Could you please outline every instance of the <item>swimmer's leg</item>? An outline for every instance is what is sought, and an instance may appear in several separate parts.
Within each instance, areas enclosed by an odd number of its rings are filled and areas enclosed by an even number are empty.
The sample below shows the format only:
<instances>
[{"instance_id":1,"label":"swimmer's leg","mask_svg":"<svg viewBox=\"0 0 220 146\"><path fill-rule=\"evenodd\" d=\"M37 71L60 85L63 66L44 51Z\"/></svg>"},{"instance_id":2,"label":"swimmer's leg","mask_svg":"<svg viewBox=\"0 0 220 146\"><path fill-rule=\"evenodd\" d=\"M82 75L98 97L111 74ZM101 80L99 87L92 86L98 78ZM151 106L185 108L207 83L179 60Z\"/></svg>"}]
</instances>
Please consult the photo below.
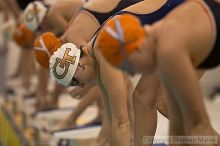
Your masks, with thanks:
<instances>
[{"instance_id":1,"label":"swimmer's leg","mask_svg":"<svg viewBox=\"0 0 220 146\"><path fill-rule=\"evenodd\" d=\"M157 123L157 110L156 106L157 96L159 85L158 76L157 78L157 73L154 73L150 75L142 75L142 76L136 88L135 89L133 96L134 107L135 123L135 130L134 134L135 138L135 146L148 146L152 145L151 143L147 144L146 143L144 144L143 140L144 136L149 136L154 137L156 131Z\"/></svg>"},{"instance_id":2,"label":"swimmer's leg","mask_svg":"<svg viewBox=\"0 0 220 146\"><path fill-rule=\"evenodd\" d=\"M168 107L167 94L165 89L163 85L161 83L160 86L157 97L158 97L157 100L157 109L162 115L168 119L169 119Z\"/></svg>"},{"instance_id":3,"label":"swimmer's leg","mask_svg":"<svg viewBox=\"0 0 220 146\"><path fill-rule=\"evenodd\" d=\"M36 111L38 111L45 110L47 107L47 99L48 91L47 93L48 82L48 78L49 78L48 74L48 70L44 68L39 66L37 73L38 79L38 83L36 91L36 104L35 102Z\"/></svg>"},{"instance_id":4,"label":"swimmer's leg","mask_svg":"<svg viewBox=\"0 0 220 146\"><path fill-rule=\"evenodd\" d=\"M187 136L212 135L216 135L214 130L212 129L206 109L203 101L203 97L201 89L199 84L197 75L193 66L190 58L188 54L181 49L175 49L163 47L165 48L158 50L158 61L160 74L162 79L166 86L170 91L178 104L180 108L182 116L184 123L185 132ZM176 59L174 58L178 58L178 62Z\"/></svg>"},{"instance_id":5,"label":"swimmer's leg","mask_svg":"<svg viewBox=\"0 0 220 146\"><path fill-rule=\"evenodd\" d=\"M107 117L105 113L104 113L102 121L102 126L98 136L95 140L90 146L103 146L107 145L109 140L108 139L108 133L109 127Z\"/></svg>"},{"instance_id":6,"label":"swimmer's leg","mask_svg":"<svg viewBox=\"0 0 220 146\"><path fill-rule=\"evenodd\" d=\"M31 48L30 50L22 50L21 57L21 70L20 68L21 73L20 73L22 81L22 85L25 90L27 95L30 94L31 80L31 79L35 72L34 73L35 69L35 66L33 58L34 58L33 55Z\"/></svg>"}]
</instances>

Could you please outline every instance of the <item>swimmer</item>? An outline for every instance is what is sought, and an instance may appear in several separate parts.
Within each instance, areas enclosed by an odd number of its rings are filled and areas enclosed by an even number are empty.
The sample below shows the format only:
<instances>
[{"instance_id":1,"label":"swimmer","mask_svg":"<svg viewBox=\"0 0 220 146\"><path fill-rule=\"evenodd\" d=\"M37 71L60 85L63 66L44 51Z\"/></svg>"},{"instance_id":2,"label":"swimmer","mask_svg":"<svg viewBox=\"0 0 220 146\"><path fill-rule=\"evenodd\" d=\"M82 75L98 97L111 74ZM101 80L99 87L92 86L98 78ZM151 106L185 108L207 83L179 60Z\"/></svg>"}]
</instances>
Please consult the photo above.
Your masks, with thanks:
<instances>
[{"instance_id":1,"label":"swimmer","mask_svg":"<svg viewBox=\"0 0 220 146\"><path fill-rule=\"evenodd\" d=\"M116 78L116 73L114 73L106 70L113 70L103 59L102 61L102 57L95 49L93 54L92 46L91 44L87 46L81 48L81 50L85 57L80 58L79 52L74 45L70 47L75 51L71 52L76 55L77 60L75 60L75 64L78 64L78 60L80 62L77 69L75 75L74 73L67 75L69 79L66 83L65 81L68 79L59 80L57 81L67 86L70 84L78 84L76 83L83 84L91 81L91 78L95 78L98 73L98 79L102 78L101 79L101 84L104 84L105 89L110 96L111 94L111 90L113 89L112 84L117 84L111 79ZM153 8L149 7L147 12L151 11L156 13L159 8L161 8L166 2L165 2L158 5ZM77 72L80 72L85 70L84 66L88 64L88 62L90 62L90 66L88 65L87 70L91 72L90 75L90 80L88 75L87 74L85 75L81 73L77 74ZM63 53L62 46L59 52L60 53L54 54L56 57L53 58L63 58L61 57L62 56L63 56L65 51ZM161 12L158 19L158 15L154 16L154 19L152 19L152 23L153 22L164 16L166 16L162 13ZM113 98L110 98L111 106L114 105L117 100ZM149 1L145 1L145 4L144 1L142 7L145 8L146 4ZM52 68L51 67L52 73L56 72L54 70L56 69ZM73 76L73 74L75 79L71 81L72 78L69 76ZM96 75L92 76L92 72L96 71L95 72ZM166 9L168 14L170 9ZM115 70L115 72L118 72L118 70ZM126 86L124 85L119 85L122 86ZM63 47L65 48L65 44ZM97 69L98 67L98 71L97 73ZM109 74L108 76L105 74ZM51 63L54 64L54 63L55 62ZM113 141L116 139L112 138L114 139ZM178 2L177 5L179 4ZM91 67L94 66L93 68Z\"/></svg>"},{"instance_id":2,"label":"swimmer","mask_svg":"<svg viewBox=\"0 0 220 146\"><path fill-rule=\"evenodd\" d=\"M160 21L152 25L146 25L144 30L141 26L140 22L132 26L132 28L140 28L141 35L137 36L135 39L141 41L134 50L128 50L127 43L121 43L127 47L123 47L124 53L122 56L122 62L126 60L127 68L120 67L112 62L109 56L105 55L106 60L115 66L133 74L133 73L144 72L149 73L153 72L157 69L165 86L169 96L168 96L170 116L170 134L173 135L196 136L220 136L212 127L202 98L203 96L198 80L201 76L197 75L198 70L206 70L218 66L220 62L219 57L219 44L218 37L219 33L218 26L219 22L218 15L220 11L220 1L214 0L195 0L193 1L187 1L175 9L166 17ZM131 16L130 22L138 21L138 19ZM123 32L129 32L131 27L127 28L127 30L123 30ZM107 48L103 47L99 49L103 52Z\"/></svg>"},{"instance_id":3,"label":"swimmer","mask_svg":"<svg viewBox=\"0 0 220 146\"><path fill-rule=\"evenodd\" d=\"M85 4L84 8L75 19L68 28L66 32L61 38L62 42L69 41L74 42L78 47L82 46L88 42L106 19L116 12L126 7L136 3L140 1L103 1L97 0L99 1L89 2L86 6ZM127 143L129 143L130 135L128 131L128 135L125 136L129 139L128 140L124 139L122 141L126 144L122 144L127 146ZM117 123L114 123L114 129L116 129L118 125ZM127 103L127 96L123 95L125 99L125 103ZM127 106L123 106L126 110L124 111L127 112ZM127 123L128 119L125 120L127 120L125 125L126 125L125 129L127 129ZM82 30L80 33L77 31ZM128 112L124 115L127 116ZM120 141L118 137L117 141ZM119 137L119 135L116 136ZM76 35L71 35L74 34Z\"/></svg>"},{"instance_id":4,"label":"swimmer","mask_svg":"<svg viewBox=\"0 0 220 146\"><path fill-rule=\"evenodd\" d=\"M49 30L55 33L55 34L59 34L63 32L72 18L73 16L77 15L77 14L84 2L80 0L68 0L64 1L58 1L51 5L49 5L45 2L41 1L37 1L29 3L25 9L23 13L23 23L18 27L22 26L27 27L27 31L22 31L22 29L15 31L14 37L17 43L24 48L32 48L33 41L36 36L39 35L39 31L44 31ZM56 85L55 89L52 94L51 93L52 98L49 98L47 90L48 78L48 71L40 66L38 68L38 76L41 81L38 85L37 88L37 100L36 105L37 111L49 109L57 108L57 106L58 98L63 89L57 85ZM36 56L42 56L41 50L34 50ZM43 61L38 63L44 67L46 66ZM30 35L32 31L32 36L28 36L26 32L28 31L29 29ZM72 9L71 13L65 10L68 9ZM32 56L32 54L27 55L25 56ZM30 50L32 53L32 49L27 49ZM32 13L29 12L34 12Z\"/></svg>"}]
</instances>

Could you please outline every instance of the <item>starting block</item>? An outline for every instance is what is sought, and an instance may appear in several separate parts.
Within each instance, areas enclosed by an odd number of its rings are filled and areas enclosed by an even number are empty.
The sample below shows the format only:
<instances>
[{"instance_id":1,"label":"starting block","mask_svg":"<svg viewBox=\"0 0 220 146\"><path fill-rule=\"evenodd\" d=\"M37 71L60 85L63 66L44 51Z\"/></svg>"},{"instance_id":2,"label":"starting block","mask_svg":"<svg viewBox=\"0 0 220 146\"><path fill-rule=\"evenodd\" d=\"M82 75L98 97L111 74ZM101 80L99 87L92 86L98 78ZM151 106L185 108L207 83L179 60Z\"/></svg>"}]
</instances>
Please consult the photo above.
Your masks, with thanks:
<instances>
[{"instance_id":1,"label":"starting block","mask_svg":"<svg viewBox=\"0 0 220 146\"><path fill-rule=\"evenodd\" d=\"M58 123L62 120L63 120L67 117L68 117L69 113L70 114L75 110L72 108L63 108L61 109L57 109L45 111L39 112L37 113L35 121L35 125L39 130L42 129L50 129L48 128L53 127L57 125L58 125Z\"/></svg>"},{"instance_id":2,"label":"starting block","mask_svg":"<svg viewBox=\"0 0 220 146\"><path fill-rule=\"evenodd\" d=\"M53 135L55 140L52 141L54 142L56 142L50 145L57 146L83 146L91 144L95 139L98 135L99 132L101 128L101 126L90 126L92 127L87 127L78 129L66 130L65 131L55 132Z\"/></svg>"}]
</instances>

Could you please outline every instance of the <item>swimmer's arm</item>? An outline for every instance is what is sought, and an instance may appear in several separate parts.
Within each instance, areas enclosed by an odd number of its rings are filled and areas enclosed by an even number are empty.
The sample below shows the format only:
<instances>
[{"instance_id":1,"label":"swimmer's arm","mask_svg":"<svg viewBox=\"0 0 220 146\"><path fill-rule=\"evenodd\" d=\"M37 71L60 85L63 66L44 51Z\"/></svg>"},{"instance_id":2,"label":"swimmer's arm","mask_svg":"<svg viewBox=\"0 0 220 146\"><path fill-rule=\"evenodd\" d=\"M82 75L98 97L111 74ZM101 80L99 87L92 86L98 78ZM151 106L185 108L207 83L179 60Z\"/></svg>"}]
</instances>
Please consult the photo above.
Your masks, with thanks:
<instances>
[{"instance_id":1,"label":"swimmer's arm","mask_svg":"<svg viewBox=\"0 0 220 146\"><path fill-rule=\"evenodd\" d=\"M103 83L107 91L109 96L112 98L122 97L127 98L127 91L126 87L125 80L123 72L112 67L108 64L108 66L107 63L104 65L100 65L100 76Z\"/></svg>"},{"instance_id":2,"label":"swimmer's arm","mask_svg":"<svg viewBox=\"0 0 220 146\"><path fill-rule=\"evenodd\" d=\"M130 143L129 138L130 140L130 127L128 105L128 91L123 73L120 71L112 67L102 58L100 58L99 67L100 65L100 78L107 95L104 99L105 99L105 103L107 103L107 111L110 111L110 113L107 112L107 113L109 117L112 121L112 135L114 135L116 140L115 141L116 145L124 146L128 146Z\"/></svg>"},{"instance_id":3,"label":"swimmer's arm","mask_svg":"<svg viewBox=\"0 0 220 146\"><path fill-rule=\"evenodd\" d=\"M125 119L128 115L128 113L127 108L119 108L122 106L127 106L128 95L128 91L124 75L121 71L117 69L112 67L109 63L108 64L97 50L96 49L95 54L96 58L98 58L99 68L100 66L100 72L99 70L100 75L99 76L102 83L106 92L107 92L108 98L110 98L113 103L111 105L112 110L119 111L121 112L115 112L118 113L114 116L119 117L123 116ZM121 111L122 109L126 111ZM125 115L120 115L123 113Z\"/></svg>"}]
</instances>

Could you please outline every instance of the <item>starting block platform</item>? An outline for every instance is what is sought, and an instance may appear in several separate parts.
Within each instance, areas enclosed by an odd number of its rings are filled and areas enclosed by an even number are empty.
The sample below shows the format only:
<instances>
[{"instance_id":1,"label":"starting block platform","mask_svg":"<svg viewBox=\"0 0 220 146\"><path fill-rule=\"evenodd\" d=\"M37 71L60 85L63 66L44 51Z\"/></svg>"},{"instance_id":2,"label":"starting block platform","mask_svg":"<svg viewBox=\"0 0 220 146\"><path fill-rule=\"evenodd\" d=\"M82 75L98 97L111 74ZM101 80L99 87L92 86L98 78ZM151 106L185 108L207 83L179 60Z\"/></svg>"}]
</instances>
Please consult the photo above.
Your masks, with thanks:
<instances>
[{"instance_id":1,"label":"starting block platform","mask_svg":"<svg viewBox=\"0 0 220 146\"><path fill-rule=\"evenodd\" d=\"M63 146L83 146L91 144L95 139L98 135L99 132L101 128L101 126L93 126L89 127L86 127L77 129L73 129L57 132L56 131L53 135L53 141L51 141L50 145Z\"/></svg>"}]
</instances>

